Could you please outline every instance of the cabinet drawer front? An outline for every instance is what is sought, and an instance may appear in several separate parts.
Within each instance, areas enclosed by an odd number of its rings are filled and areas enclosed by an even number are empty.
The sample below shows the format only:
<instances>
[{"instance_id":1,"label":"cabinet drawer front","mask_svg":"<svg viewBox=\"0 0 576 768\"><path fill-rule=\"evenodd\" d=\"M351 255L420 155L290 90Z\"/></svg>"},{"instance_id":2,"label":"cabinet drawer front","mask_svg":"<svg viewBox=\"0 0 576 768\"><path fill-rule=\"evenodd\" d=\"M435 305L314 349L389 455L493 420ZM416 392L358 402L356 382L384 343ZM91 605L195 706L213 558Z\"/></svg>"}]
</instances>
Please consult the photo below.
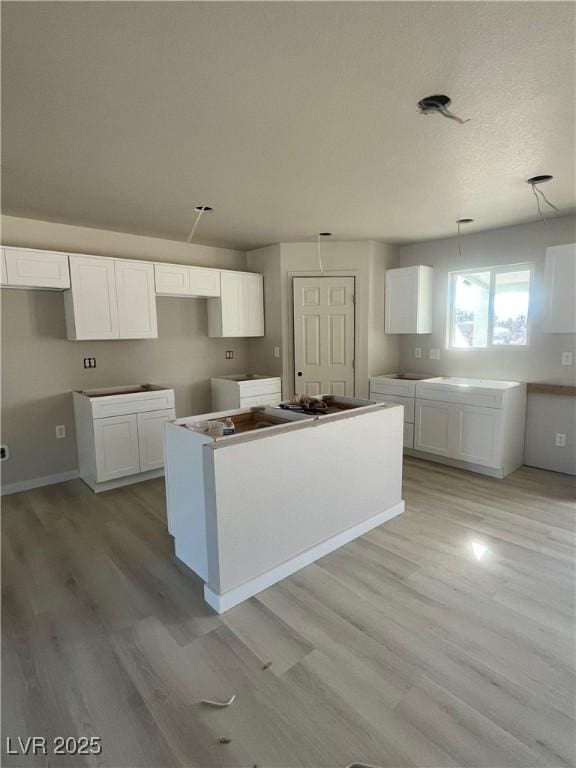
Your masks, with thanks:
<instances>
[{"instance_id":1,"label":"cabinet drawer front","mask_svg":"<svg viewBox=\"0 0 576 768\"><path fill-rule=\"evenodd\" d=\"M381 378L372 378L370 382L370 392L376 394L382 394L397 395L405 397L414 397L416 390L416 381L412 381Z\"/></svg>"},{"instance_id":2,"label":"cabinet drawer front","mask_svg":"<svg viewBox=\"0 0 576 768\"><path fill-rule=\"evenodd\" d=\"M257 395L281 394L281 383L279 378L271 378L269 379L255 380L238 382L241 398L249 397Z\"/></svg>"},{"instance_id":3,"label":"cabinet drawer front","mask_svg":"<svg viewBox=\"0 0 576 768\"><path fill-rule=\"evenodd\" d=\"M92 414L94 419L104 418L117 415L130 414L134 414L153 411L174 408L174 394L172 390L163 390L156 393L144 396L138 395L134 396L126 395L114 397L98 398L91 400Z\"/></svg>"},{"instance_id":4,"label":"cabinet drawer front","mask_svg":"<svg viewBox=\"0 0 576 768\"><path fill-rule=\"evenodd\" d=\"M500 409L503 407L504 397L505 390L489 389L484 389L480 387L445 387L441 385L430 384L426 385L417 385L416 392L418 398L444 402L449 403L457 403L472 406L477 406Z\"/></svg>"},{"instance_id":5,"label":"cabinet drawer front","mask_svg":"<svg viewBox=\"0 0 576 768\"><path fill-rule=\"evenodd\" d=\"M405 422L403 426L403 446L406 448L414 448L414 424Z\"/></svg>"},{"instance_id":6,"label":"cabinet drawer front","mask_svg":"<svg viewBox=\"0 0 576 768\"><path fill-rule=\"evenodd\" d=\"M219 297L221 293L220 284L220 271L215 270L191 267L189 270L189 277L190 295L200 297Z\"/></svg>"},{"instance_id":7,"label":"cabinet drawer front","mask_svg":"<svg viewBox=\"0 0 576 768\"><path fill-rule=\"evenodd\" d=\"M94 431L96 455L97 481L102 482L138 473L140 469L137 418L134 414L97 420L94 423Z\"/></svg>"},{"instance_id":8,"label":"cabinet drawer front","mask_svg":"<svg viewBox=\"0 0 576 768\"><path fill-rule=\"evenodd\" d=\"M70 287L70 278L67 254L29 250L6 248L5 253L8 284L16 286L60 289L64 290Z\"/></svg>"},{"instance_id":9,"label":"cabinet drawer front","mask_svg":"<svg viewBox=\"0 0 576 768\"><path fill-rule=\"evenodd\" d=\"M156 294L164 295L187 296L190 294L189 268L185 266L175 265L154 264L155 286Z\"/></svg>"},{"instance_id":10,"label":"cabinet drawer front","mask_svg":"<svg viewBox=\"0 0 576 768\"><path fill-rule=\"evenodd\" d=\"M395 395L385 395L376 393L371 395L371 399L377 402L386 402L397 403L404 406L404 422L414 423L415 402L414 398Z\"/></svg>"}]
</instances>

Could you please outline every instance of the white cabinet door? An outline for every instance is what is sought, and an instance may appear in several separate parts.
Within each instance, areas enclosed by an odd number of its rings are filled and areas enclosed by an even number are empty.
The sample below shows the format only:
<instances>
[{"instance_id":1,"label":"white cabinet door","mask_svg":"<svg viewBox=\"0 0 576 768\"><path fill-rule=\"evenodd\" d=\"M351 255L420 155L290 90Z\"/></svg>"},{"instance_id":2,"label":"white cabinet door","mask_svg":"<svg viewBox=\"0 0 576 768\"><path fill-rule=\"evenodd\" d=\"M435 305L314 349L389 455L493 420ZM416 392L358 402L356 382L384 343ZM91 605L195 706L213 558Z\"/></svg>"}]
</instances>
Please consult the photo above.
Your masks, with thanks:
<instances>
[{"instance_id":1,"label":"white cabinet door","mask_svg":"<svg viewBox=\"0 0 576 768\"><path fill-rule=\"evenodd\" d=\"M217 297L221 295L220 280L220 271L194 267L189 267L189 291L191 296L200 297Z\"/></svg>"},{"instance_id":2,"label":"white cabinet door","mask_svg":"<svg viewBox=\"0 0 576 768\"><path fill-rule=\"evenodd\" d=\"M243 292L243 331L242 336L264 336L264 331L263 290L263 276L259 274L242 274Z\"/></svg>"},{"instance_id":3,"label":"white cabinet door","mask_svg":"<svg viewBox=\"0 0 576 768\"><path fill-rule=\"evenodd\" d=\"M209 300L209 337L234 337L243 335L243 278L242 273L228 272L221 272L221 298Z\"/></svg>"},{"instance_id":4,"label":"white cabinet door","mask_svg":"<svg viewBox=\"0 0 576 768\"><path fill-rule=\"evenodd\" d=\"M0 249L0 285L4 286L7 285L7 277L6 262L4 248Z\"/></svg>"},{"instance_id":5,"label":"white cabinet door","mask_svg":"<svg viewBox=\"0 0 576 768\"><path fill-rule=\"evenodd\" d=\"M405 422L403 426L403 444L404 448L414 448L414 424Z\"/></svg>"},{"instance_id":6,"label":"white cabinet door","mask_svg":"<svg viewBox=\"0 0 576 768\"><path fill-rule=\"evenodd\" d=\"M118 303L119 337L123 339L142 338L154 338L158 337L154 275L154 265L150 263L127 260L115 260L116 287Z\"/></svg>"},{"instance_id":7,"label":"white cabinet door","mask_svg":"<svg viewBox=\"0 0 576 768\"><path fill-rule=\"evenodd\" d=\"M164 466L164 424L168 421L175 419L175 409L163 410L137 414L139 450L140 471L143 472L161 468Z\"/></svg>"},{"instance_id":8,"label":"white cabinet door","mask_svg":"<svg viewBox=\"0 0 576 768\"><path fill-rule=\"evenodd\" d=\"M189 282L190 269L186 266L182 265L160 264L154 264L155 282L155 287L156 293L161 295L184 296L190 295L190 280Z\"/></svg>"},{"instance_id":9,"label":"white cabinet door","mask_svg":"<svg viewBox=\"0 0 576 768\"><path fill-rule=\"evenodd\" d=\"M544 331L551 333L576 333L576 244L567 244L548 248L546 252L545 269L545 316Z\"/></svg>"},{"instance_id":10,"label":"white cabinet door","mask_svg":"<svg viewBox=\"0 0 576 768\"><path fill-rule=\"evenodd\" d=\"M451 437L452 411L456 406L446 403L422 400L416 400L415 411L414 449L448 457L452 455L452 441Z\"/></svg>"},{"instance_id":11,"label":"white cabinet door","mask_svg":"<svg viewBox=\"0 0 576 768\"><path fill-rule=\"evenodd\" d=\"M38 288L66 289L70 287L70 278L67 254L27 249L5 248L6 265L8 284L14 286Z\"/></svg>"},{"instance_id":12,"label":"white cabinet door","mask_svg":"<svg viewBox=\"0 0 576 768\"><path fill-rule=\"evenodd\" d=\"M493 467L501 467L501 411L495 409L470 406L454 406L452 412L453 424L452 428L454 449L453 458L472 463Z\"/></svg>"},{"instance_id":13,"label":"white cabinet door","mask_svg":"<svg viewBox=\"0 0 576 768\"><path fill-rule=\"evenodd\" d=\"M220 275L220 298L210 299L208 305L209 337L231 337L264 336L263 277L258 274L222 271Z\"/></svg>"},{"instance_id":14,"label":"white cabinet door","mask_svg":"<svg viewBox=\"0 0 576 768\"><path fill-rule=\"evenodd\" d=\"M116 416L94 420L94 432L96 455L97 481L102 482L138 473L140 469L137 416L133 415Z\"/></svg>"},{"instance_id":15,"label":"white cabinet door","mask_svg":"<svg viewBox=\"0 0 576 768\"><path fill-rule=\"evenodd\" d=\"M387 270L385 280L385 332L392 334L411 334L430 333L432 329L432 280L433 270L429 267L418 265L414 266Z\"/></svg>"},{"instance_id":16,"label":"white cabinet door","mask_svg":"<svg viewBox=\"0 0 576 768\"><path fill-rule=\"evenodd\" d=\"M69 255L70 267L71 289L65 293L65 304L68 338L80 340L85 339L118 339L118 314L114 260L105 258Z\"/></svg>"}]
</instances>

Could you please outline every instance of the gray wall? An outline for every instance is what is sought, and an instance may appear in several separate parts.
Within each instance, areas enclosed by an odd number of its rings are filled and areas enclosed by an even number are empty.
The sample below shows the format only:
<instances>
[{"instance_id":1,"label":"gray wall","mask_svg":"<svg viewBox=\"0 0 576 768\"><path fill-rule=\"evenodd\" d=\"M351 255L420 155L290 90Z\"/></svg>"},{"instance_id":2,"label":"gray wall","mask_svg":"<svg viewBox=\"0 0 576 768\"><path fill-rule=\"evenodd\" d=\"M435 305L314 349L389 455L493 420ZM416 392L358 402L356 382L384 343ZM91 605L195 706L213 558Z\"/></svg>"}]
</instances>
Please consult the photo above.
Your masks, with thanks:
<instances>
[{"instance_id":1,"label":"gray wall","mask_svg":"<svg viewBox=\"0 0 576 768\"><path fill-rule=\"evenodd\" d=\"M66 341L63 293L50 291L2 289L2 442L9 446L12 457L1 465L3 485L74 470L77 464L71 390L134 383L159 383L175 388L177 416L210 410L209 378L214 375L241 372L248 366L248 342L242 339L210 339L207 335L207 307L204 299L157 298L159 338L154 340L126 341ZM9 244L169 261L241 269L245 268L244 253L88 229L6 217L1 240ZM83 368L83 357L96 357L97 368L89 371ZM55 439L55 425L66 425L67 438ZM225 360L225 350L234 350L234 360Z\"/></svg>"},{"instance_id":2,"label":"gray wall","mask_svg":"<svg viewBox=\"0 0 576 768\"><path fill-rule=\"evenodd\" d=\"M400 248L400 266L422 264L434 267L434 302L433 333L424 335L403 336L400 343L400 365L403 370L429 372L435 375L451 375L563 384L575 384L575 368L561 365L562 351L575 351L576 339L574 334L547 334L542 332L543 288L544 259L546 247L576 241L576 216L566 216L550 219L548 227L539 222L480 233L462 237L462 258L459 257L456 238L416 244ZM530 314L530 345L525 348L488 350L446 350L448 272L452 270L519 263L532 262L535 267ZM550 395L529 403L526 448L526 461L533 465L565 471L574 466L574 399L564 397L553 400ZM567 432L567 448L554 448L554 436L557 431ZM440 348L440 360L429 360L429 348ZM422 347L422 359L414 357L414 347ZM556 425L561 421L565 427L561 431Z\"/></svg>"}]
</instances>

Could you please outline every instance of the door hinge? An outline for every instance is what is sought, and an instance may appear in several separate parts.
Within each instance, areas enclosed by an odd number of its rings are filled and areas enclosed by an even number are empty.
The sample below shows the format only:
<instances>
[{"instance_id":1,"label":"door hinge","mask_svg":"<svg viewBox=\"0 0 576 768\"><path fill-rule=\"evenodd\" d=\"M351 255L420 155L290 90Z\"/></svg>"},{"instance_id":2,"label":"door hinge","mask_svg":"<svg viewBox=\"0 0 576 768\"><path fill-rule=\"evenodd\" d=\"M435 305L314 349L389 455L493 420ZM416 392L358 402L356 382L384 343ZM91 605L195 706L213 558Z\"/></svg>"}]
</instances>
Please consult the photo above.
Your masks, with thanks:
<instances>
[{"instance_id":1,"label":"door hinge","mask_svg":"<svg viewBox=\"0 0 576 768\"><path fill-rule=\"evenodd\" d=\"M352 302L355 306L356 301L355 292L353 292L352 295Z\"/></svg>"},{"instance_id":2,"label":"door hinge","mask_svg":"<svg viewBox=\"0 0 576 768\"><path fill-rule=\"evenodd\" d=\"M352 362L352 368L355 369L355 359L353 359Z\"/></svg>"}]
</instances>

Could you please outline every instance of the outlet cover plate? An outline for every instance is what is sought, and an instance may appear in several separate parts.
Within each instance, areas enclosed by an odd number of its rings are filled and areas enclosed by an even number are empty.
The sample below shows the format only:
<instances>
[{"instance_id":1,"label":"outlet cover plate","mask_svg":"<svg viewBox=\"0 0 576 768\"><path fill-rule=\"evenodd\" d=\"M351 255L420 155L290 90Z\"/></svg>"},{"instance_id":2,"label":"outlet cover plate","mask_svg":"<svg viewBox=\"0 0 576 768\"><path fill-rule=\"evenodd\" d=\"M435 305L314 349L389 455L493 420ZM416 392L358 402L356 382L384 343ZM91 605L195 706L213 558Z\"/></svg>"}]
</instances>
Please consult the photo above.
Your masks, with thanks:
<instances>
[{"instance_id":1,"label":"outlet cover plate","mask_svg":"<svg viewBox=\"0 0 576 768\"><path fill-rule=\"evenodd\" d=\"M566 434L562 433L556 433L555 440L555 447L565 447L566 445Z\"/></svg>"},{"instance_id":2,"label":"outlet cover plate","mask_svg":"<svg viewBox=\"0 0 576 768\"><path fill-rule=\"evenodd\" d=\"M440 358L440 349L438 348L433 348L429 350L429 359L439 360Z\"/></svg>"},{"instance_id":3,"label":"outlet cover plate","mask_svg":"<svg viewBox=\"0 0 576 768\"><path fill-rule=\"evenodd\" d=\"M573 365L573 353L570 351L564 351L566 352L562 352L561 360L561 364L564 366L569 366Z\"/></svg>"},{"instance_id":4,"label":"outlet cover plate","mask_svg":"<svg viewBox=\"0 0 576 768\"><path fill-rule=\"evenodd\" d=\"M421 358L422 356L422 348L420 347L415 347L414 350L414 357L417 358Z\"/></svg>"}]
</instances>

